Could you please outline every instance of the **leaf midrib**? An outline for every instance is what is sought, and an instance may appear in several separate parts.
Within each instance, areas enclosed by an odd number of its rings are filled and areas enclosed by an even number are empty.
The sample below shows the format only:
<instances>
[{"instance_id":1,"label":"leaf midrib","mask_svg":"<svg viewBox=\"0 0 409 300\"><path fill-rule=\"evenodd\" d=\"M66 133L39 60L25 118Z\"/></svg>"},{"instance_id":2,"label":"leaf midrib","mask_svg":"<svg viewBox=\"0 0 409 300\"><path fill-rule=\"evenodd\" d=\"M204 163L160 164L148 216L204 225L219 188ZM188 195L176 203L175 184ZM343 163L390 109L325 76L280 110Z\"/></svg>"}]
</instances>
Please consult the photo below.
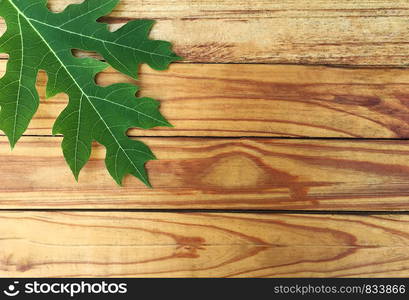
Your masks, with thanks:
<instances>
[{"instance_id":1,"label":"leaf midrib","mask_svg":"<svg viewBox=\"0 0 409 300\"><path fill-rule=\"evenodd\" d=\"M17 13L23 17L36 33L50 50L50 51L56 58L64 69L71 78L80 91L85 97L100 119L104 124L117 144L119 149L124 153L128 160L140 176L141 180L146 184L149 185L149 183L143 175L135 165L121 145L114 134L97 109L93 104L89 97L81 87L74 77L61 60L60 58L51 46L47 42L34 25L30 21L31 19L26 16L13 2L12 0L9 0L9 3L16 9ZM79 116L81 112L79 109ZM115 160L116 162L117 157L118 153Z\"/></svg>"},{"instance_id":2,"label":"leaf midrib","mask_svg":"<svg viewBox=\"0 0 409 300\"><path fill-rule=\"evenodd\" d=\"M136 48L122 44L120 44L110 41L101 39L86 35L84 35L80 33L69 30L43 22L36 19L26 17L28 18L25 19L36 22L45 26L59 30L60 30L67 33L77 35L81 37L86 38L92 39L103 43L104 44L109 44L129 49L137 51L143 53L147 54L152 55L173 59L174 57L157 53L153 52L146 51L139 48Z\"/></svg>"},{"instance_id":3,"label":"leaf midrib","mask_svg":"<svg viewBox=\"0 0 409 300\"><path fill-rule=\"evenodd\" d=\"M14 117L13 131L11 144L13 145L16 141L15 140L17 123L17 119L19 108L20 98L21 86L22 82L19 82L18 90L16 98L16 109ZM24 64L24 47L23 34L21 26L20 16L19 14L17 19L19 28L20 35L21 51L20 70L19 75L19 79L23 78L22 77L23 68Z\"/></svg>"}]
</instances>

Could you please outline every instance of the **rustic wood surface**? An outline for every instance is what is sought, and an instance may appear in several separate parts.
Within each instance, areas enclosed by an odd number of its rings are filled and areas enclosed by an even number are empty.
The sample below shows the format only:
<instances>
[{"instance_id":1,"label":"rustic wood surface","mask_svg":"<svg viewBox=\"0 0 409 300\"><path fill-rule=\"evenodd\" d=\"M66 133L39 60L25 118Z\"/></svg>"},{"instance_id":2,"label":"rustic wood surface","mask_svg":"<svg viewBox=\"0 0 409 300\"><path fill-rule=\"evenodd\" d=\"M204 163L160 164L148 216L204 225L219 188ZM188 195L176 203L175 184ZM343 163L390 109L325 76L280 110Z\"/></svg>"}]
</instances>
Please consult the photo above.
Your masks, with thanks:
<instances>
[{"instance_id":1,"label":"rustic wood surface","mask_svg":"<svg viewBox=\"0 0 409 300\"><path fill-rule=\"evenodd\" d=\"M119 82L133 82L141 86L140 96L151 96L161 101L161 111L175 127L150 130L131 129L128 134L146 142L160 159L147 165L154 189L148 189L132 177L127 177L123 187L117 187L104 168L105 149L95 144L90 161L76 183L62 156L61 137L50 136L53 121L68 101L64 94L45 100L44 91L47 78L42 72L38 78L41 106L28 131L11 153L5 135L0 135L0 277L86 276L180 277L409 277L409 140L409 88L409 45L407 41L409 24L409 1L353 0L270 0L123 0L113 13L101 19L115 29L133 18L149 18L158 20L151 37L172 41L176 51L186 60L172 65L168 71L156 72L144 66L137 82L125 77L110 69L99 75L97 81L103 85ZM83 0L49 0L49 7L55 11ZM8 56L0 54L0 75L5 71ZM201 209L202 213L175 213L181 210ZM77 55L99 57L95 54L74 51ZM0 33L6 30L4 22L0 20ZM166 212L146 211L158 208ZM71 209L84 209L88 211L75 212ZM111 209L106 213L95 209Z\"/></svg>"},{"instance_id":2,"label":"rustic wood surface","mask_svg":"<svg viewBox=\"0 0 409 300\"><path fill-rule=\"evenodd\" d=\"M377 215L371 216L297 215L271 214L214 214L124 213L22 212L1 212L0 217L0 276L33 277L46 275L50 276L155 277L297 277L302 276L325 277L358 277L407 276L409 268L409 217Z\"/></svg>"}]
</instances>

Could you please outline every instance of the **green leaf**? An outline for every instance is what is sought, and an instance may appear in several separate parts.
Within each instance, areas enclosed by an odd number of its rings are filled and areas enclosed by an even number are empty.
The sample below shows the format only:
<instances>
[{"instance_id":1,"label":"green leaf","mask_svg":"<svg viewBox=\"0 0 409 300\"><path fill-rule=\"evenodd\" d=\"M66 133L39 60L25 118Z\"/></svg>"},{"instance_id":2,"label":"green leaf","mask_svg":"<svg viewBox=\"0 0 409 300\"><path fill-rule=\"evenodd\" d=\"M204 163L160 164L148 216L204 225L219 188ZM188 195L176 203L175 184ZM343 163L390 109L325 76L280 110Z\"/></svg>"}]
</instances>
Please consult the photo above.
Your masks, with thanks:
<instances>
[{"instance_id":1,"label":"green leaf","mask_svg":"<svg viewBox=\"0 0 409 300\"><path fill-rule=\"evenodd\" d=\"M48 79L46 93L48 98L60 93L66 93L69 97L69 103L54 124L53 134L64 134L62 145L64 156L76 178L89 159L91 151L91 145L94 140L106 147L106 167L119 185L126 174L132 174L150 187L149 181L144 165L148 161L156 158L144 143L127 138L126 131L130 128L135 127L147 129L157 126L171 126L160 113L158 109L159 103L151 98L136 98L137 87L130 84L116 84L106 87L95 84L95 75L105 69L109 64L90 58L77 58L72 55L72 48L98 52L112 67L129 76L136 77L139 64L146 63L158 70L166 69L170 63L181 58L172 52L170 43L164 41L150 40L148 34L153 22L149 20L131 21L115 32L110 32L105 24L96 20L111 11L120 0L87 0L80 4L70 5L61 13L50 12L46 6L46 0L0 0L0 15L6 19L7 31L0 39L0 51L10 55L5 76L0 81L0 129L4 131L13 147L27 128L39 105L39 97L35 87L37 74L40 69L47 71Z\"/></svg>"}]
</instances>

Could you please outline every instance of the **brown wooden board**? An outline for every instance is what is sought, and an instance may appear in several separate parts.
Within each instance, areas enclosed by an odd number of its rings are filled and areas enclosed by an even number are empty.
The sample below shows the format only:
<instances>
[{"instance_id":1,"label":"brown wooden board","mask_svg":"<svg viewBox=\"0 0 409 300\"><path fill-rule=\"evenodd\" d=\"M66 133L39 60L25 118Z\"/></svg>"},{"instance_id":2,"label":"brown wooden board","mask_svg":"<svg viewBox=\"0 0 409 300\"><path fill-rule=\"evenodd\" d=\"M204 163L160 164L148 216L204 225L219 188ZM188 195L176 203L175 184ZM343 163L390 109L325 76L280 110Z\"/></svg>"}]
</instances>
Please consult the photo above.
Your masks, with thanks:
<instances>
[{"instance_id":1,"label":"brown wooden board","mask_svg":"<svg viewBox=\"0 0 409 300\"><path fill-rule=\"evenodd\" d=\"M409 216L380 216L291 215L273 214L264 215L244 214L189 214L101 212L78 213L66 212L1 212L0 217L0 276L37 277L210 277L380 277L384 276L407 277L409 273Z\"/></svg>"},{"instance_id":2,"label":"brown wooden board","mask_svg":"<svg viewBox=\"0 0 409 300\"><path fill-rule=\"evenodd\" d=\"M150 145L159 160L148 162L148 169L154 189L147 188L134 177L127 176L123 187L117 186L109 175L104 165L105 149L95 144L91 160L82 172L77 184L63 158L60 146L61 138L24 137L12 153L9 149L6 139L2 136L0 144L0 208L121 208L213 209L358 210L409 210L409 141L309 140L302 140L178 138L145 138L141 140Z\"/></svg>"}]
</instances>

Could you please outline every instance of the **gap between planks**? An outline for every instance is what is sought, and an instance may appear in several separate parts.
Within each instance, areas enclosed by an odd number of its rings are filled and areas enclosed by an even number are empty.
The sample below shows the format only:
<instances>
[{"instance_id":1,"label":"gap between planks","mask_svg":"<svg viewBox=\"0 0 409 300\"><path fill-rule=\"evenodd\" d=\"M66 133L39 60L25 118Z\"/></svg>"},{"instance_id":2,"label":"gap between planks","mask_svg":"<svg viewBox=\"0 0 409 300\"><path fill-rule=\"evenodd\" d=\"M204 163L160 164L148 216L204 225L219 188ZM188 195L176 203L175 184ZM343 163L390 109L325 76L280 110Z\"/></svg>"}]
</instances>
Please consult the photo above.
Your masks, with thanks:
<instances>
[{"instance_id":1,"label":"gap between planks","mask_svg":"<svg viewBox=\"0 0 409 300\"><path fill-rule=\"evenodd\" d=\"M12 153L8 149L6 140L3 136L0 140L0 174L3 184L0 188L0 207L9 209L20 208L45 208L148 209L237 209L273 210L384 211L389 210L408 211L409 185L409 141L318 140L240 139L210 139L170 138L140 139L151 147L159 160L149 162L147 166L154 189L147 189L132 176L125 177L124 188L117 187L107 173L104 165L105 149L98 144L94 146L91 159L82 172L79 183L76 183L62 156L60 146L61 138L24 137Z\"/></svg>"},{"instance_id":2,"label":"gap between planks","mask_svg":"<svg viewBox=\"0 0 409 300\"><path fill-rule=\"evenodd\" d=\"M361 65L336 64L314 63L284 63L276 62L272 63L268 62L205 62L198 62L192 61L180 60L178 61L173 61L170 65L180 64L187 65L234 65L251 65L258 66L256 65L264 66L284 66L292 67L296 66L303 67L318 67L338 69L355 70L404 70L409 69L409 64L395 65L373 65L369 64ZM98 57L98 53L92 53L92 52L79 56L77 52L79 49L73 49L75 57L88 57L95 58L101 61L106 62L102 57ZM1 55L7 55L4 53L0 53L0 58L0 62L8 62L8 57L2 56Z\"/></svg>"}]
</instances>

